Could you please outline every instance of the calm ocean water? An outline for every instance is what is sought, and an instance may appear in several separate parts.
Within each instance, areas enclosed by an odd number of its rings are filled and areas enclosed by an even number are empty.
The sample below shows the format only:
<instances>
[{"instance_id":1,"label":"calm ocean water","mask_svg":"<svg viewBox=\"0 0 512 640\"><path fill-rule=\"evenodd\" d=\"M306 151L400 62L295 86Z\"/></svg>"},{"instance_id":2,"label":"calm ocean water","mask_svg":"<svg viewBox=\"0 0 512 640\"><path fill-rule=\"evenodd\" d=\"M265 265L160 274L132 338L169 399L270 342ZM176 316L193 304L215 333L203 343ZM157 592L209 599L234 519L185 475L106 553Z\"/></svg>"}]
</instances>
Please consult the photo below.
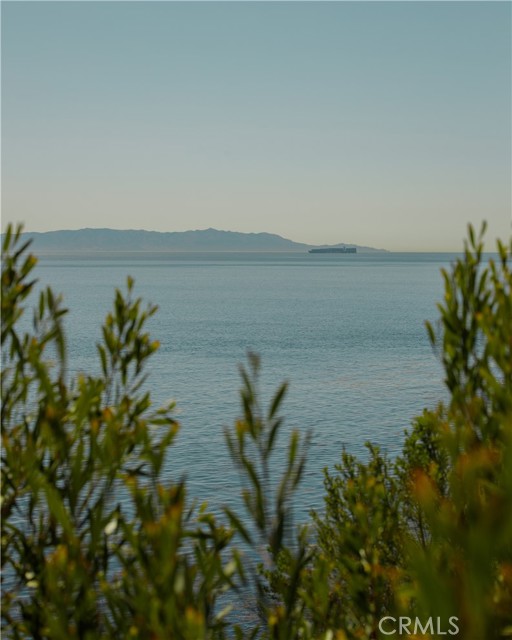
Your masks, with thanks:
<instances>
[{"instance_id":1,"label":"calm ocean water","mask_svg":"<svg viewBox=\"0 0 512 640\"><path fill-rule=\"evenodd\" d=\"M207 500L215 510L225 503L236 504L239 490L238 476L230 464L222 430L239 416L239 382L238 364L244 362L249 348L262 357L262 397L268 399L281 380L291 383L283 408L287 428L314 431L306 473L298 499L298 519L305 519L310 508L322 508L322 469L337 464L343 445L351 452L364 456L364 441L377 443L392 456L400 450L404 430L424 407L434 407L444 395L441 366L431 349L423 321L437 319L436 302L443 298L441 267L449 265L454 256L443 254L371 254L314 256L307 254L141 254L133 255L43 258L37 267L40 280L62 293L70 312L66 319L70 372L99 370L95 344L100 338L100 324L111 305L115 287L123 287L128 274L134 277L136 294L160 307L149 328L162 347L151 363L149 383L156 404L175 398L181 430L166 467L166 475L174 481L186 473L190 494L201 501ZM281 467L284 442L274 461L276 471Z\"/></svg>"}]
</instances>

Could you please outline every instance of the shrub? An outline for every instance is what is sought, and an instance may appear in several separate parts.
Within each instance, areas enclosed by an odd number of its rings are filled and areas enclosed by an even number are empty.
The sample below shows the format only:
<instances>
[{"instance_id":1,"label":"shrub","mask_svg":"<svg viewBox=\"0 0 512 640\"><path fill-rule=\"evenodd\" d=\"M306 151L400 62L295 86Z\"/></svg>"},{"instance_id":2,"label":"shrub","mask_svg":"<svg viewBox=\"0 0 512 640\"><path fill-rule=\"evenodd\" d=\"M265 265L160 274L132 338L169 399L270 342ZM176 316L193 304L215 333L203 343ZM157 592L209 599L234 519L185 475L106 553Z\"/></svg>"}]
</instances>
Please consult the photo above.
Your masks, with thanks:
<instances>
[{"instance_id":1,"label":"shrub","mask_svg":"<svg viewBox=\"0 0 512 640\"><path fill-rule=\"evenodd\" d=\"M438 617L445 635L450 617L456 618L461 638L479 640L512 636L512 272L510 266L512 247L498 243L498 260L483 261L482 234L477 238L471 228L463 257L457 260L450 271L442 270L445 283L444 301L438 305L441 316L437 332L426 324L434 350L441 355L450 400L416 418L411 432L406 435L401 457L391 462L369 444L370 460L365 464L344 453L335 474L325 471L325 514L315 516L317 546L312 565L304 579L305 614L313 623L313 635L340 632L351 638L385 638L377 623L383 615L436 621L429 637L436 637ZM329 587L314 589L321 575Z\"/></svg>"},{"instance_id":2,"label":"shrub","mask_svg":"<svg viewBox=\"0 0 512 640\"><path fill-rule=\"evenodd\" d=\"M3 242L2 291L2 426L3 430L2 500L3 626L10 638L27 638L184 638L223 637L225 622L216 609L217 598L230 584L240 562L235 549L227 560L223 555L234 531L219 524L209 512L192 513L187 507L185 485L163 482L162 465L178 429L171 405L153 409L149 393L144 387L145 365L158 346L145 331L145 323L156 307L142 308L141 299L133 299L133 282L129 279L125 296L117 290L113 309L106 318L98 351L102 373L69 379L66 373L66 352L62 321L65 309L49 288L40 293L30 330L23 333L20 328L26 300L35 285L30 276L36 261L21 241L20 232L9 229Z\"/></svg>"}]
</instances>

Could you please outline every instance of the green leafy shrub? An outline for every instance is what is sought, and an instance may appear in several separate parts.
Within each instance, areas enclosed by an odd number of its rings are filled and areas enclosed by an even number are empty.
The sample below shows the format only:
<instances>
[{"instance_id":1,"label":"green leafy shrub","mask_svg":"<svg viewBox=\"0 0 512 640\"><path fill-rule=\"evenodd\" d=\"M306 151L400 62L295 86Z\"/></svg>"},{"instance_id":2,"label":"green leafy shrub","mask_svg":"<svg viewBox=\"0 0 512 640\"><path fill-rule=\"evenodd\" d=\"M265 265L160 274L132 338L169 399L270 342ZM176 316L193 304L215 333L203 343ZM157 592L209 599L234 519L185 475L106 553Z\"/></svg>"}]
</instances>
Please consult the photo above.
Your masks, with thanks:
<instances>
[{"instance_id":1,"label":"green leafy shrub","mask_svg":"<svg viewBox=\"0 0 512 640\"><path fill-rule=\"evenodd\" d=\"M457 616L464 638L498 638L512 635L512 272L510 266L512 247L498 243L498 260L490 260L486 266L482 259L483 244L470 227L470 238L463 258L458 260L450 272L444 272L445 284L444 302L439 305L443 329L437 336L429 326L432 343L440 346L450 401L436 413L426 413L447 463L447 473L440 477L423 468L415 479L414 496L423 514L429 534L428 544L418 545L414 538L409 546L409 569L414 581L414 596L419 611L424 615Z\"/></svg>"},{"instance_id":2,"label":"green leafy shrub","mask_svg":"<svg viewBox=\"0 0 512 640\"><path fill-rule=\"evenodd\" d=\"M26 252L27 244L20 244L20 231L8 230L3 243L2 291L2 446L2 556L4 584L2 614L6 636L17 638L177 638L223 637L224 621L216 609L217 596L230 587L239 563L235 550L227 561L222 554L234 533L205 512L194 515L186 508L185 485L162 482L163 462L178 429L170 405L155 410L143 385L146 362L158 347L145 330L145 323L157 308L142 309L141 299L133 299L133 283L129 278L126 296L117 291L113 309L102 328L102 342L98 347L102 373L96 376L81 375L71 381L66 374L65 343L62 322L65 310L49 288L40 293L31 331L22 333L19 327L26 301L35 283L29 278L37 260Z\"/></svg>"},{"instance_id":3,"label":"green leafy shrub","mask_svg":"<svg viewBox=\"0 0 512 640\"><path fill-rule=\"evenodd\" d=\"M484 262L482 237L476 238L471 228L463 257L457 260L450 271L444 271L445 293L438 331L427 325L429 335L436 352L441 353L450 400L417 418L406 437L401 456L391 462L369 444L370 459L365 464L344 453L335 474L326 471L325 514L314 514L317 547L310 567L303 577L304 615L312 621L312 638L338 633L340 638L387 638L377 623L384 616L436 621L433 628L416 637L437 637L437 618L445 635L450 617L456 618L460 638L479 640L512 636L512 272L510 266L512 248L498 243L498 260Z\"/></svg>"}]
</instances>

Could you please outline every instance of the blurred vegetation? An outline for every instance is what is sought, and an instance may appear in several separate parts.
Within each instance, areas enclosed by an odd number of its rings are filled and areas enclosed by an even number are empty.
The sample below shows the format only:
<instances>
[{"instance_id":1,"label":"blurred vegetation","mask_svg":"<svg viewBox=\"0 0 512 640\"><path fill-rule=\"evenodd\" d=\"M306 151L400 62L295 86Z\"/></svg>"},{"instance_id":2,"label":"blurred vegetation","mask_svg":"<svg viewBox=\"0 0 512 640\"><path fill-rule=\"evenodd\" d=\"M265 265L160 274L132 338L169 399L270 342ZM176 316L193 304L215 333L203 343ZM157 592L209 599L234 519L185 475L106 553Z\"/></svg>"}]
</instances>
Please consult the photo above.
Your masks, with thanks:
<instances>
[{"instance_id":1,"label":"blurred vegetation","mask_svg":"<svg viewBox=\"0 0 512 640\"><path fill-rule=\"evenodd\" d=\"M242 367L241 418L226 433L227 446L240 475L244 514L225 508L222 519L189 501L184 482L171 484L162 472L179 427L171 405L154 409L145 381L147 362L158 347L145 330L148 318L157 311L134 297L131 278L124 293L117 291L98 346L99 374L73 377L67 373L62 301L47 287L29 308L35 260L18 229L9 228L3 242L2 277L2 625L4 638L71 639L136 638L153 640L243 638L348 640L389 637L391 619L434 620L432 627L408 630L409 637L433 638L448 634L450 616L457 619L458 638L484 640L512 637L512 248L498 243L498 259L487 261L482 258L482 239L471 228L463 256L443 275L446 287L436 331L427 324L429 338L443 363L449 400L415 419L398 458L391 460L369 443L366 462L343 452L339 466L325 473L325 508L307 526L293 528L292 501L304 469L309 436L292 432L283 446L281 407L287 385L281 385L267 408L260 405L258 357L250 353L247 368ZM250 594L258 623L241 624L236 605ZM285 467L277 478L270 458L286 445ZM32 309L32 323L21 317ZM378 622L388 615L386 631Z\"/></svg>"}]
</instances>

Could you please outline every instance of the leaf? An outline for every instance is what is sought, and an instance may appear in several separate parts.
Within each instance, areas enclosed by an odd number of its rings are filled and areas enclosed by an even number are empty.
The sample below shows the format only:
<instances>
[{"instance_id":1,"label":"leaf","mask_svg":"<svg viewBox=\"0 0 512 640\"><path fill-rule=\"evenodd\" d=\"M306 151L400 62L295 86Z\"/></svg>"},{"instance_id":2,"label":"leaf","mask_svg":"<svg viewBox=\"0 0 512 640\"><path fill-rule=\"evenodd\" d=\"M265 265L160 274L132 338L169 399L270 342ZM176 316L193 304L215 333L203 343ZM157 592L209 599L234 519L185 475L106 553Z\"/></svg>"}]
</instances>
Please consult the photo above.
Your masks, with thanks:
<instances>
[{"instance_id":1,"label":"leaf","mask_svg":"<svg viewBox=\"0 0 512 640\"><path fill-rule=\"evenodd\" d=\"M283 383L275 395L272 402L268 416L269 422L273 418L281 403L283 399L288 387L287 383Z\"/></svg>"},{"instance_id":2,"label":"leaf","mask_svg":"<svg viewBox=\"0 0 512 640\"><path fill-rule=\"evenodd\" d=\"M228 517L231 524L244 539L249 545L253 545L251 537L246 528L232 510L227 507L224 507L224 511Z\"/></svg>"}]
</instances>

